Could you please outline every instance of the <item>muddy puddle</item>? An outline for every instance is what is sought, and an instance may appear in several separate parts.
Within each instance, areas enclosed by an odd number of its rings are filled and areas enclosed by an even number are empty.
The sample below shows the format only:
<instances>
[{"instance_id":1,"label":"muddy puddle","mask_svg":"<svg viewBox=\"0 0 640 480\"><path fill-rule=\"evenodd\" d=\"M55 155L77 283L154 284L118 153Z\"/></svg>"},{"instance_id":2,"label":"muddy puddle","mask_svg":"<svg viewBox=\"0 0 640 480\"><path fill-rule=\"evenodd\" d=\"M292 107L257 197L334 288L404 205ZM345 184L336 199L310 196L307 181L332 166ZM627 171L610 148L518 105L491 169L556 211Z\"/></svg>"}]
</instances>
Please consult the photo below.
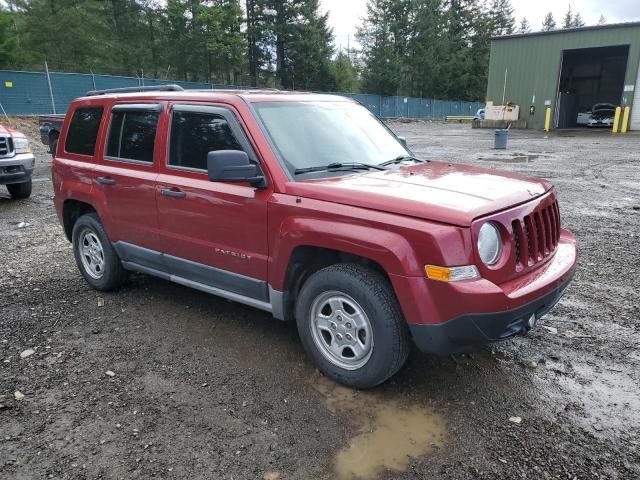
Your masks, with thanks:
<instances>
[{"instance_id":1,"label":"muddy puddle","mask_svg":"<svg viewBox=\"0 0 640 480\"><path fill-rule=\"evenodd\" d=\"M395 400L387 400L377 393L356 391L338 385L324 377L319 377L313 386L322 396L328 409L352 422L358 428L358 432L347 445L338 452L334 465L336 477L340 480L371 480L377 478L386 471L398 473L406 471L412 460L422 457L445 444L446 424L443 418L434 413L431 409L417 405L407 405Z\"/></svg>"}]
</instances>

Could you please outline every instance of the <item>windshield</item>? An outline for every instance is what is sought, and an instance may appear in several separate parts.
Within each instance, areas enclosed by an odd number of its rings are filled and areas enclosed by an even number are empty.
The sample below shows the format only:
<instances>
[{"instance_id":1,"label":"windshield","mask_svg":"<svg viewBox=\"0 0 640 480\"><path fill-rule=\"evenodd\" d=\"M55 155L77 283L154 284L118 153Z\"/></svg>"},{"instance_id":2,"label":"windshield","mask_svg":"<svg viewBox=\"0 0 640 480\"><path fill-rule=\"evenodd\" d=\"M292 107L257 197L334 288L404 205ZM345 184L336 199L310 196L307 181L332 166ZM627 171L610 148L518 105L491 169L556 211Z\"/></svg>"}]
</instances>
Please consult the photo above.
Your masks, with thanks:
<instances>
[{"instance_id":1,"label":"windshield","mask_svg":"<svg viewBox=\"0 0 640 480\"><path fill-rule=\"evenodd\" d=\"M378 119L365 108L356 103L338 101L334 102L274 102L253 104L265 127L275 149L289 171L293 176L298 171L308 168L325 166L336 163L378 165L398 157L410 154Z\"/></svg>"}]
</instances>

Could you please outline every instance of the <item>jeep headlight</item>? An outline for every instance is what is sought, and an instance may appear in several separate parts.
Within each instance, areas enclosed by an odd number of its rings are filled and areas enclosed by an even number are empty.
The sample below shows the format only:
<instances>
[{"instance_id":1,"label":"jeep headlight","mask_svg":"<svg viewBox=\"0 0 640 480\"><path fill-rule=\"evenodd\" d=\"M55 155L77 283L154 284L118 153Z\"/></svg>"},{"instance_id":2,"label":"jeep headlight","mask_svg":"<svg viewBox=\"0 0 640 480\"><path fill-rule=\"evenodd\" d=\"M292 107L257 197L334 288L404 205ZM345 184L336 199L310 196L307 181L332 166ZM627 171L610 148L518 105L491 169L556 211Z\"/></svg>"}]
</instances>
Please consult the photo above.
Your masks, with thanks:
<instances>
[{"instance_id":1,"label":"jeep headlight","mask_svg":"<svg viewBox=\"0 0 640 480\"><path fill-rule=\"evenodd\" d=\"M488 222L481 227L478 237L477 246L480 258L484 264L491 266L496 264L500 258L502 250L501 236L497 226L494 223Z\"/></svg>"},{"instance_id":2,"label":"jeep headlight","mask_svg":"<svg viewBox=\"0 0 640 480\"><path fill-rule=\"evenodd\" d=\"M28 139L27 139L23 137L13 138L14 147L15 149L15 153L18 154L31 153L31 150Z\"/></svg>"}]
</instances>

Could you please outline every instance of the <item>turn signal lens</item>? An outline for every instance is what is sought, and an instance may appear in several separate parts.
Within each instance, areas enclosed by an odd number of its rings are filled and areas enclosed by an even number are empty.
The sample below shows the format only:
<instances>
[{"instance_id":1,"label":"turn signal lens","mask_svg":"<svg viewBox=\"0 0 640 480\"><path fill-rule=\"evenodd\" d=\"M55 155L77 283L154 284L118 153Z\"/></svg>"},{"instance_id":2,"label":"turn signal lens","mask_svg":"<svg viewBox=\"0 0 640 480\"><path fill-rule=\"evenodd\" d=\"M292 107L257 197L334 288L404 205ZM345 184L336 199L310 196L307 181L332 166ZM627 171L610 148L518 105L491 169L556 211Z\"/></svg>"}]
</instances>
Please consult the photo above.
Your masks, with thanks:
<instances>
[{"instance_id":1,"label":"turn signal lens","mask_svg":"<svg viewBox=\"0 0 640 480\"><path fill-rule=\"evenodd\" d=\"M480 278L480 274L476 266L444 267L430 265L426 265L425 268L426 276L430 279L445 282L453 282Z\"/></svg>"}]
</instances>

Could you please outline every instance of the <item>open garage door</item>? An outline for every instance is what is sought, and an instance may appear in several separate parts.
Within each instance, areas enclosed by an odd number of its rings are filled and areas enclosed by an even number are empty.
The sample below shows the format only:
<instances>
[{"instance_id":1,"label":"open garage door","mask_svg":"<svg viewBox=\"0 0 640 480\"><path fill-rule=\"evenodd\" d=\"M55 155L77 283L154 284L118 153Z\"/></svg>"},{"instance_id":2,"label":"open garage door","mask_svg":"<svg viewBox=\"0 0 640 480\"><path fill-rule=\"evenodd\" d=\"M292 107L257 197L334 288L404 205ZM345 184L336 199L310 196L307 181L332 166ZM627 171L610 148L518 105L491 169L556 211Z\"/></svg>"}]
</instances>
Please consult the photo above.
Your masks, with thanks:
<instances>
[{"instance_id":1,"label":"open garage door","mask_svg":"<svg viewBox=\"0 0 640 480\"><path fill-rule=\"evenodd\" d=\"M640 130L640 68L639 68L636 82L634 90L634 94L633 98L631 114L630 127L631 130Z\"/></svg>"},{"instance_id":2,"label":"open garage door","mask_svg":"<svg viewBox=\"0 0 640 480\"><path fill-rule=\"evenodd\" d=\"M563 57L559 88L557 119L558 128L597 127L607 127L612 121L613 112L616 106L620 105L622 99L629 51L629 46L620 46L567 50L563 51Z\"/></svg>"}]
</instances>

